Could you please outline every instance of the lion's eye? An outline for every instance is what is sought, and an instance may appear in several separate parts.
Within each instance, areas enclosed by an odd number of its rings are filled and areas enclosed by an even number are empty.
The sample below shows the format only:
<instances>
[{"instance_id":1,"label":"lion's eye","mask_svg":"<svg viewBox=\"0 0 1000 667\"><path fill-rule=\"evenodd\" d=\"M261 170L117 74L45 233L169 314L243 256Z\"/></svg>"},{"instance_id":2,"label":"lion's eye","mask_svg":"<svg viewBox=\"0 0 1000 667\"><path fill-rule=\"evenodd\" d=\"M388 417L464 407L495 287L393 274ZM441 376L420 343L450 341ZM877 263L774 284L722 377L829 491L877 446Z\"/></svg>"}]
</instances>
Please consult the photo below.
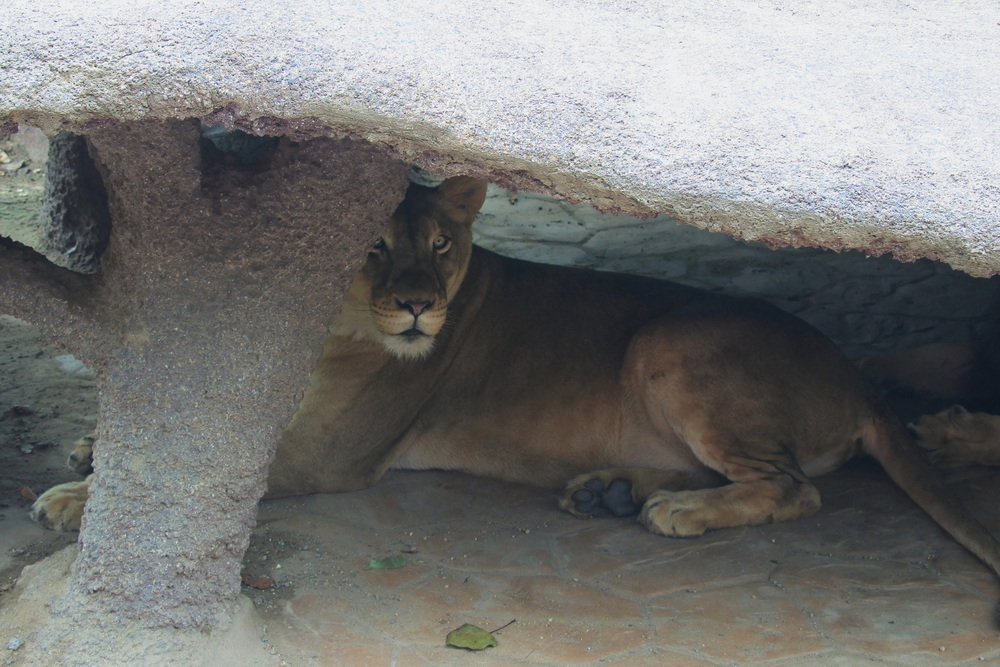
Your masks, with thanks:
<instances>
[{"instance_id":1,"label":"lion's eye","mask_svg":"<svg viewBox=\"0 0 1000 667\"><path fill-rule=\"evenodd\" d=\"M443 253L447 251L451 245L451 240L449 237L442 235L438 235L433 242L433 247L437 253Z\"/></svg>"},{"instance_id":2,"label":"lion's eye","mask_svg":"<svg viewBox=\"0 0 1000 667\"><path fill-rule=\"evenodd\" d=\"M380 236L372 245L371 249L374 251L379 252L385 249L386 245L385 240Z\"/></svg>"}]
</instances>

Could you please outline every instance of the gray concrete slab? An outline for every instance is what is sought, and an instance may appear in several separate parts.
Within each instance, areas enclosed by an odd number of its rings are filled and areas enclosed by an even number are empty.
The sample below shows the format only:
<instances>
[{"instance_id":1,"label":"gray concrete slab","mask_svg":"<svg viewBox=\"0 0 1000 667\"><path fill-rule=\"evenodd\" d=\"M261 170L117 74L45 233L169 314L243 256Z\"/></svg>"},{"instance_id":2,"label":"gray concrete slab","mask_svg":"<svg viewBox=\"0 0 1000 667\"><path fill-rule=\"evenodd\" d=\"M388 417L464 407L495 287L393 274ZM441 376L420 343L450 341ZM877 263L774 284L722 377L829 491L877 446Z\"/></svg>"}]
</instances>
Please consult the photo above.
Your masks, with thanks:
<instances>
[{"instance_id":1,"label":"gray concrete slab","mask_svg":"<svg viewBox=\"0 0 1000 667\"><path fill-rule=\"evenodd\" d=\"M100 119L203 117L240 122L261 132L296 131L306 134L345 130L388 145L418 163L497 174L520 169L520 183L610 208L668 213L685 222L775 244L808 244L938 258L978 276L1000 271L1000 69L1000 29L993 0L909 4L893 0L738 0L726 3L586 0L544 3L527 0L489 0L466 6L429 0L307 3L242 2L237 6L197 2L6 0L0 26L0 118L53 128Z\"/></svg>"}]
</instances>

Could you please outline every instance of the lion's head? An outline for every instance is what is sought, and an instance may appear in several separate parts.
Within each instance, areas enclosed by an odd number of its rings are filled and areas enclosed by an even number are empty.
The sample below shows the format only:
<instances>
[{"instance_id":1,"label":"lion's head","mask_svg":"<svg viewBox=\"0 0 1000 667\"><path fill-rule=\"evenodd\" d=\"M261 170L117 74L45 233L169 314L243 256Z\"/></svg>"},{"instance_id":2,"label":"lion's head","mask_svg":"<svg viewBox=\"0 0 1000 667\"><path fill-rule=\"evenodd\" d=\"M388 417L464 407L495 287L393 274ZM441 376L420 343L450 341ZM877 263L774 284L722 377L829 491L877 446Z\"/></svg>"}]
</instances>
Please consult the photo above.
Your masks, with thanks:
<instances>
[{"instance_id":1,"label":"lion's head","mask_svg":"<svg viewBox=\"0 0 1000 667\"><path fill-rule=\"evenodd\" d=\"M485 198L487 185L484 181L462 176L448 179L435 189L412 184L385 231L372 245L364 266L355 277L344 306L339 333L378 340L392 354L400 358L414 359L428 355L446 320L448 306L464 279L471 255L472 241L471 226Z\"/></svg>"}]
</instances>

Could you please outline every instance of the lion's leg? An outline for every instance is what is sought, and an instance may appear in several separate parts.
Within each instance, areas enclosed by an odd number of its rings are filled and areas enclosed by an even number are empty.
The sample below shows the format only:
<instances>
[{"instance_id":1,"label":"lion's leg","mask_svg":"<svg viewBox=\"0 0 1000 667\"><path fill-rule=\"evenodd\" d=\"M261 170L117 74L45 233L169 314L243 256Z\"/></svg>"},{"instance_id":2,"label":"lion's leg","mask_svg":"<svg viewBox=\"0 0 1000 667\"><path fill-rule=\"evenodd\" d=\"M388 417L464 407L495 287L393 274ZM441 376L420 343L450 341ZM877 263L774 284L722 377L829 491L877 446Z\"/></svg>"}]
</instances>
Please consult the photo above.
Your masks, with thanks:
<instances>
[{"instance_id":1,"label":"lion's leg","mask_svg":"<svg viewBox=\"0 0 1000 667\"><path fill-rule=\"evenodd\" d=\"M643 505L639 520L651 531L658 534L681 537L701 535L708 530L791 520L808 516L816 512L821 506L820 494L803 472L789 449L766 439L749 441L711 423L711 419L691 419L682 430L686 435L686 442L698 459L720 473L730 483L712 488L676 489L665 488L651 493Z\"/></svg>"},{"instance_id":2,"label":"lion's leg","mask_svg":"<svg viewBox=\"0 0 1000 667\"><path fill-rule=\"evenodd\" d=\"M602 470L578 476L567 483L559 507L579 517L620 517L638 514L650 496L661 490L676 491L705 488L719 485L719 479L710 475L699 475L678 471L661 470L650 468L615 468Z\"/></svg>"},{"instance_id":3,"label":"lion's leg","mask_svg":"<svg viewBox=\"0 0 1000 667\"><path fill-rule=\"evenodd\" d=\"M51 488L38 497L32 507L30 514L31 518L47 529L59 531L74 531L79 530L85 505L89 495L89 486L92 476L81 482L64 483Z\"/></svg>"},{"instance_id":4,"label":"lion's leg","mask_svg":"<svg viewBox=\"0 0 1000 667\"><path fill-rule=\"evenodd\" d=\"M648 494L639 518L654 533L675 536L694 536L713 529L768 523L806 517L821 508L820 495L800 468L799 459L831 466L850 457L854 446L849 433L840 442L828 435L852 416L850 408L827 417L812 404L830 396L836 406L842 392L858 391L851 378L839 371L842 355L809 330L801 330L774 313L749 311L738 316L713 313L662 319L647 326L635 336L626 359L624 380L627 389L661 439L666 459L683 447L708 470L715 471L730 483L710 488L672 488L667 485ZM787 377L797 378L798 393L788 386Z\"/></svg>"},{"instance_id":5,"label":"lion's leg","mask_svg":"<svg viewBox=\"0 0 1000 667\"><path fill-rule=\"evenodd\" d=\"M707 530L790 520L809 516L818 510L821 504L818 489L807 481L798 481L789 476L780 476L775 478L733 483L718 488L688 491L658 491L652 494L642 508L640 520L650 531L658 534L680 537L701 535Z\"/></svg>"},{"instance_id":6,"label":"lion's leg","mask_svg":"<svg viewBox=\"0 0 1000 667\"><path fill-rule=\"evenodd\" d=\"M74 531L79 530L84 508L89 496L89 484L91 479L93 448L96 438L95 434L90 434L77 440L67 460L67 466L79 474L88 476L84 481L60 484L49 489L36 499L30 512L30 517L45 528L58 531Z\"/></svg>"},{"instance_id":7,"label":"lion's leg","mask_svg":"<svg viewBox=\"0 0 1000 667\"><path fill-rule=\"evenodd\" d=\"M720 486L720 477L644 468L624 468L603 470L577 477L569 482L560 501L560 507L579 517L619 517L640 514L640 520L653 533L679 537L700 535L707 530L745 525L755 525L806 517L817 511L821 504L818 490L802 476L779 473L762 477L732 474L746 479Z\"/></svg>"},{"instance_id":8,"label":"lion's leg","mask_svg":"<svg viewBox=\"0 0 1000 667\"><path fill-rule=\"evenodd\" d=\"M271 499L317 493L338 493L368 488L378 481L392 462L394 453L391 446L364 448L367 433L359 433L353 438L338 437L338 430L329 424L330 418L326 413L308 406L308 410L301 408L278 442L275 457L269 468L265 499ZM352 450L343 440L360 444Z\"/></svg>"}]
</instances>

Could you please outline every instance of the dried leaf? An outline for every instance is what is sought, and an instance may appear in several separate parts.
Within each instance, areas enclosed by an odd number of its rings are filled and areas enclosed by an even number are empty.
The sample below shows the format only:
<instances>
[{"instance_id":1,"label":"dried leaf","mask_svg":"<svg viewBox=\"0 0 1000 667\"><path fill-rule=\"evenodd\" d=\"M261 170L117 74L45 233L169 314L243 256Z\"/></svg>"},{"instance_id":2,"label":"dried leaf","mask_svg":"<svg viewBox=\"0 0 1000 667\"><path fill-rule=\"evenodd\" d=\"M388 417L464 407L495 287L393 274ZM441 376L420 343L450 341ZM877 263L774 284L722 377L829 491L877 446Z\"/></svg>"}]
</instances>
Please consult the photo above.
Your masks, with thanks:
<instances>
[{"instance_id":1,"label":"dried leaf","mask_svg":"<svg viewBox=\"0 0 1000 667\"><path fill-rule=\"evenodd\" d=\"M468 624L463 624L462 626L448 633L446 640L446 645L477 651L498 645L497 641L492 634L474 625Z\"/></svg>"},{"instance_id":2,"label":"dried leaf","mask_svg":"<svg viewBox=\"0 0 1000 667\"><path fill-rule=\"evenodd\" d=\"M20 489L20 495L26 500L34 502L38 497L29 487L25 486Z\"/></svg>"},{"instance_id":3,"label":"dried leaf","mask_svg":"<svg viewBox=\"0 0 1000 667\"><path fill-rule=\"evenodd\" d=\"M394 569L402 567L408 562L403 556L392 556L382 559L371 559L368 565L365 569L370 570L379 570Z\"/></svg>"}]
</instances>

